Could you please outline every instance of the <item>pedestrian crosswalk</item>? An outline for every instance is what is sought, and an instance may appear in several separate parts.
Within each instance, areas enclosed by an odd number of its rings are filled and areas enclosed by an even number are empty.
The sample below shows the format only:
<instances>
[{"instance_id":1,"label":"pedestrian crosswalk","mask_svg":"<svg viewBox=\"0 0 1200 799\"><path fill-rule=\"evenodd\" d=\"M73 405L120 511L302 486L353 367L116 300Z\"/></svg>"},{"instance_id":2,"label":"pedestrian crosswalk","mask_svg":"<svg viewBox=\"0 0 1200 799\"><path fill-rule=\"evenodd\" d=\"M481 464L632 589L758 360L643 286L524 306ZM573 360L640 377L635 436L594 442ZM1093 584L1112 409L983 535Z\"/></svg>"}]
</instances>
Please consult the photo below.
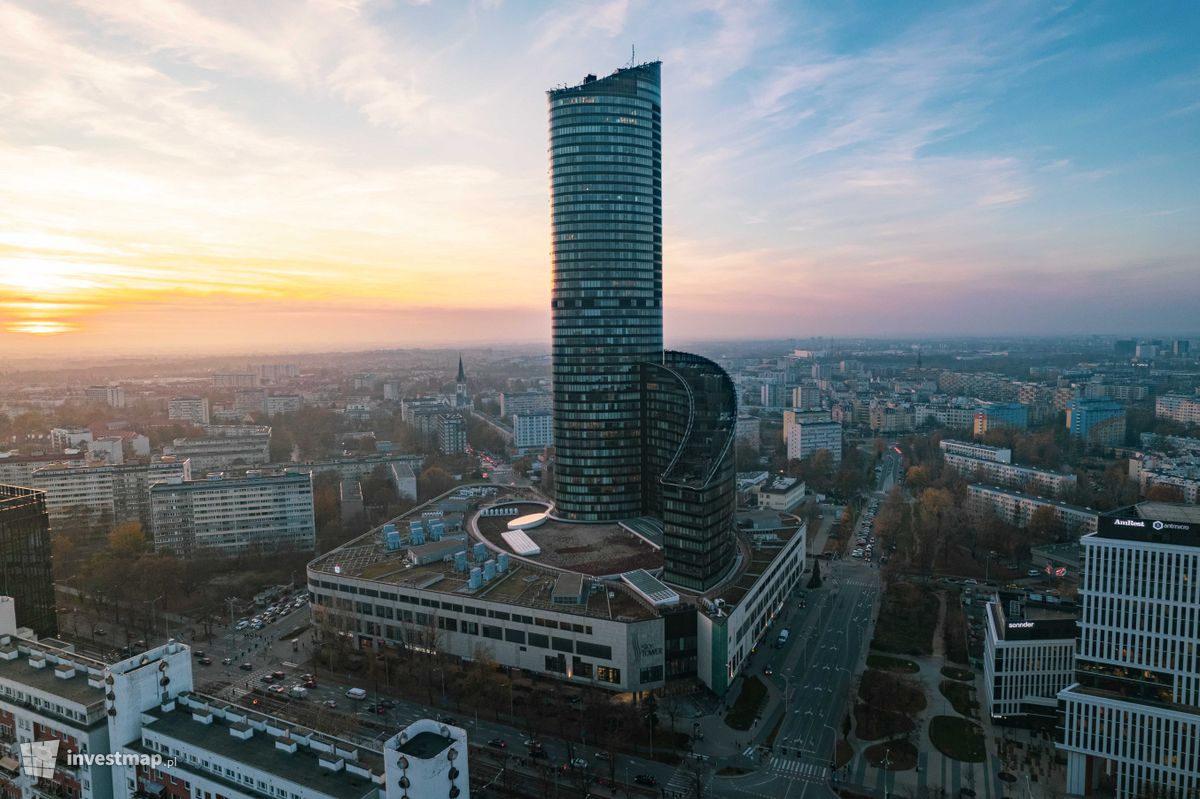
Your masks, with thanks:
<instances>
[{"instance_id":1,"label":"pedestrian crosswalk","mask_svg":"<svg viewBox=\"0 0 1200 799\"><path fill-rule=\"evenodd\" d=\"M795 779L801 779L811 781L826 781L828 774L828 768L818 764L794 759L778 757L772 757L770 761L770 770L775 773Z\"/></svg>"}]
</instances>

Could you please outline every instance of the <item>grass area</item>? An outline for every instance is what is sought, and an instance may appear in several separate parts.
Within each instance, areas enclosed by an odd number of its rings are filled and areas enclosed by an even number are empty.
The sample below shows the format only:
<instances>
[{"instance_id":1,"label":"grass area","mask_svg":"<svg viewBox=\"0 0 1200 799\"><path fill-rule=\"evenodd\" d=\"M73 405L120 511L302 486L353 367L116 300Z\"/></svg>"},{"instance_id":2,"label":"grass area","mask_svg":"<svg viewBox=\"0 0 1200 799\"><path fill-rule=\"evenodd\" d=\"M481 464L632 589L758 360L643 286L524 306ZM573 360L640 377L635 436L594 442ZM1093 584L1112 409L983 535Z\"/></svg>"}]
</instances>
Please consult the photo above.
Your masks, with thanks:
<instances>
[{"instance_id":1,"label":"grass area","mask_svg":"<svg viewBox=\"0 0 1200 799\"><path fill-rule=\"evenodd\" d=\"M978 714L974 712L980 705L971 698L970 685L952 680L942 680L939 687L942 694L952 705L955 711L964 717L973 718Z\"/></svg>"},{"instance_id":2,"label":"grass area","mask_svg":"<svg viewBox=\"0 0 1200 799\"><path fill-rule=\"evenodd\" d=\"M905 673L917 673L920 669L918 664L911 660L880 654L869 654L866 661L867 667Z\"/></svg>"},{"instance_id":3,"label":"grass area","mask_svg":"<svg viewBox=\"0 0 1200 799\"><path fill-rule=\"evenodd\" d=\"M854 731L857 738L864 741L874 741L907 733L914 729L914 721L907 715L901 712L878 710L860 702L855 705L855 727Z\"/></svg>"},{"instance_id":4,"label":"grass area","mask_svg":"<svg viewBox=\"0 0 1200 799\"><path fill-rule=\"evenodd\" d=\"M938 616L939 604L936 592L928 586L905 582L898 582L890 585L881 602L872 648L881 652L919 656L932 654L932 639Z\"/></svg>"},{"instance_id":5,"label":"grass area","mask_svg":"<svg viewBox=\"0 0 1200 799\"><path fill-rule=\"evenodd\" d=\"M912 715L924 709L927 704L922 684L913 678L878 669L869 669L861 676L858 693L861 699L872 707L888 711L896 711Z\"/></svg>"},{"instance_id":6,"label":"grass area","mask_svg":"<svg viewBox=\"0 0 1200 799\"><path fill-rule=\"evenodd\" d=\"M980 726L964 718L949 716L936 716L930 721L929 736L932 743L944 756L964 762L984 762L986 754L985 742Z\"/></svg>"},{"instance_id":7,"label":"grass area","mask_svg":"<svg viewBox=\"0 0 1200 799\"><path fill-rule=\"evenodd\" d=\"M767 691L765 684L756 676L750 676L745 679L741 692L726 717L725 721L731 728L739 730L748 730L752 726L759 709L765 699Z\"/></svg>"},{"instance_id":8,"label":"grass area","mask_svg":"<svg viewBox=\"0 0 1200 799\"><path fill-rule=\"evenodd\" d=\"M835 752L835 768L841 768L852 762L854 755L854 749L846 740L838 738Z\"/></svg>"},{"instance_id":9,"label":"grass area","mask_svg":"<svg viewBox=\"0 0 1200 799\"><path fill-rule=\"evenodd\" d=\"M973 682L974 678L974 672L949 666L945 666L941 668L941 674L946 677L955 680L967 682Z\"/></svg>"},{"instance_id":10,"label":"grass area","mask_svg":"<svg viewBox=\"0 0 1200 799\"><path fill-rule=\"evenodd\" d=\"M870 765L876 768L885 768L891 771L904 771L913 769L916 765L918 752L915 746L907 741L893 741L880 743L867 748L864 753Z\"/></svg>"}]
</instances>

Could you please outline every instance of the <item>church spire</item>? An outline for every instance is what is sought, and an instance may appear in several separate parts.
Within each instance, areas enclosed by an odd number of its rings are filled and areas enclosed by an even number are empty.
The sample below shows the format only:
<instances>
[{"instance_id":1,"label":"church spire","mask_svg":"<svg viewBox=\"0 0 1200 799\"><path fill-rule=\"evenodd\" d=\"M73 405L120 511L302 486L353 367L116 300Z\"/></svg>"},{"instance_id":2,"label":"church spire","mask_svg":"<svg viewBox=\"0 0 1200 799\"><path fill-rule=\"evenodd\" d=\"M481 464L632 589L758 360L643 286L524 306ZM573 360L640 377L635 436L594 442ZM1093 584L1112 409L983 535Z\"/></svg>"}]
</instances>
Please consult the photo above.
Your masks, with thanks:
<instances>
[{"instance_id":1,"label":"church spire","mask_svg":"<svg viewBox=\"0 0 1200 799\"><path fill-rule=\"evenodd\" d=\"M456 382L460 384L466 384L466 378L461 354L458 361L458 370Z\"/></svg>"}]
</instances>

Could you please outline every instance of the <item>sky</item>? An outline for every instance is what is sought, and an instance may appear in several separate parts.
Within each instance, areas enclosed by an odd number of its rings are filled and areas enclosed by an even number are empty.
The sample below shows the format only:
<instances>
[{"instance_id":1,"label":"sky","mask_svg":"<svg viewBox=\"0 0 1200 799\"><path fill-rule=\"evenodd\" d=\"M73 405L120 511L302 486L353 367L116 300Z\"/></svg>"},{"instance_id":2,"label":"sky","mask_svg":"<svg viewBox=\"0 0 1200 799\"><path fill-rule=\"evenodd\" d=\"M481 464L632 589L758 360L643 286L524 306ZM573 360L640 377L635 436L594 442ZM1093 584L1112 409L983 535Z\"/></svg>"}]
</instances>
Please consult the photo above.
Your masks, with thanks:
<instances>
[{"instance_id":1,"label":"sky","mask_svg":"<svg viewBox=\"0 0 1200 799\"><path fill-rule=\"evenodd\" d=\"M596 2L313 0L0 0L0 356L260 352L548 341L550 272L545 90L646 59L663 61L665 330L667 341L824 335L1196 334L1200 329L1200 3L759 2L755 0L603 0Z\"/></svg>"}]
</instances>

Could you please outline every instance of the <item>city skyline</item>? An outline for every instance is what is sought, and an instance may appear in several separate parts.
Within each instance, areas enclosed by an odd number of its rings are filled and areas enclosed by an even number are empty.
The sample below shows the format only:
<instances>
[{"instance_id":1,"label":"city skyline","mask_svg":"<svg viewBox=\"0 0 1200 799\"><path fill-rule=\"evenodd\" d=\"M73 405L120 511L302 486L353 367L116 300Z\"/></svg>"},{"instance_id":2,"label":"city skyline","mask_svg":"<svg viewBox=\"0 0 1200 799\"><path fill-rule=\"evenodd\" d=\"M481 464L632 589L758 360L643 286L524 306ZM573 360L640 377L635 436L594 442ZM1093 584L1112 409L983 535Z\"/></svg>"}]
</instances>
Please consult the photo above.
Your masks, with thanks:
<instances>
[{"instance_id":1,"label":"city skyline","mask_svg":"<svg viewBox=\"0 0 1200 799\"><path fill-rule=\"evenodd\" d=\"M763 4L643 5L621 2L514 8L491 2L448 7L342 3L217 8L181 3L54 5L0 3L0 289L0 344L8 354L146 352L259 351L548 341L549 199L541 90L557 79L610 70L630 58L663 60L670 103L664 109L664 279L666 340L795 336L1115 333L1194 328L1193 298L1200 293L1195 185L1200 57L1188 46L1199 17L1185 5L1151 14L1117 6L947 6L914 12L884 6L834 11Z\"/></svg>"}]
</instances>

